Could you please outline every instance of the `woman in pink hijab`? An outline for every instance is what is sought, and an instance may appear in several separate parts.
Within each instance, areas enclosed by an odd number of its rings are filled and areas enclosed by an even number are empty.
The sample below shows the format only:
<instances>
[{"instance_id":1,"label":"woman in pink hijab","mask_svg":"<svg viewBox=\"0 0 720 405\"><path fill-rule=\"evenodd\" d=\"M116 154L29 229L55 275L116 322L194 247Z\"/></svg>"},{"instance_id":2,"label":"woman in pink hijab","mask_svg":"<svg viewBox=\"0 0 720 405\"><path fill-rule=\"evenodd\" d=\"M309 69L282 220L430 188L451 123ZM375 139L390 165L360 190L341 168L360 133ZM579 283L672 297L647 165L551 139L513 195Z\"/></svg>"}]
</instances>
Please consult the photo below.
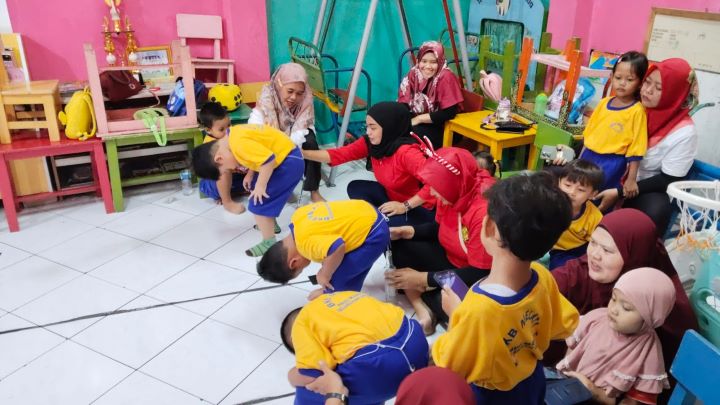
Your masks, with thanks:
<instances>
[{"instance_id":1,"label":"woman in pink hijab","mask_svg":"<svg viewBox=\"0 0 720 405\"><path fill-rule=\"evenodd\" d=\"M298 147L307 150L319 150L315 134L313 97L304 68L300 65L295 63L287 63L279 66L271 78L270 83L264 86L248 121L249 124L266 124L285 132ZM311 202L325 201L318 191L321 178L321 168L319 163L305 160L305 178L302 189L311 193Z\"/></svg>"},{"instance_id":2,"label":"woman in pink hijab","mask_svg":"<svg viewBox=\"0 0 720 405\"><path fill-rule=\"evenodd\" d=\"M661 344L655 329L662 325L674 306L675 300L675 288L670 278L661 271L651 268L638 268L623 274L616 283L608 307L596 309L581 317L579 326L573 335L566 341L570 350L564 359L558 363L557 369L580 379L601 403L623 396L644 404L655 404L660 393L669 386Z\"/></svg>"},{"instance_id":3,"label":"woman in pink hijab","mask_svg":"<svg viewBox=\"0 0 720 405\"><path fill-rule=\"evenodd\" d=\"M408 105L414 116L412 120L413 131L419 135L428 137L436 150L442 146L444 126L445 122L453 118L460 111L463 98L458 80L454 74L448 69L442 44L435 41L429 41L422 44L417 55L418 62L411 69L400 85L398 97L398 102Z\"/></svg>"}]
</instances>

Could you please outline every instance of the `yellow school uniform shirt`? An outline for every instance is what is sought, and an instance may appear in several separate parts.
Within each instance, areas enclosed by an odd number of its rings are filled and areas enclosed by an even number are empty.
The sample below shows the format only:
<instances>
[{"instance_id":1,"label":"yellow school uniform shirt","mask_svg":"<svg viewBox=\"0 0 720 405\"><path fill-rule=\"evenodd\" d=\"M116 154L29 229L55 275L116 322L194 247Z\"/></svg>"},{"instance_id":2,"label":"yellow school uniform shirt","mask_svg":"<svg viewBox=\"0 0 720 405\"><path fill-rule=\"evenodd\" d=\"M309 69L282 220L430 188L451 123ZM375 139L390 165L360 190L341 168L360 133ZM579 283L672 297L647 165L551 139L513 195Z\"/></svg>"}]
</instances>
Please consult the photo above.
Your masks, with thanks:
<instances>
[{"instance_id":1,"label":"yellow school uniform shirt","mask_svg":"<svg viewBox=\"0 0 720 405\"><path fill-rule=\"evenodd\" d=\"M385 303L359 292L345 291L325 294L311 301L299 312L292 329L292 338L298 369L319 369L318 362L323 359L331 369L349 359L361 348L394 336L400 328L405 316L402 309L394 305Z\"/></svg>"},{"instance_id":2,"label":"yellow school uniform shirt","mask_svg":"<svg viewBox=\"0 0 720 405\"><path fill-rule=\"evenodd\" d=\"M273 157L275 160L275 167L279 166L293 149L296 147L287 135L281 131L267 125L236 125L231 127L229 135L229 145L232 152L238 163L254 171L259 171L260 167Z\"/></svg>"},{"instance_id":3,"label":"yellow school uniform shirt","mask_svg":"<svg viewBox=\"0 0 720 405\"><path fill-rule=\"evenodd\" d=\"M601 100L589 120L584 131L584 146L589 149L599 154L612 154L625 156L631 160L641 159L645 154L647 147L647 118L644 108L639 101L626 108L616 109L607 105L613 97L609 97Z\"/></svg>"},{"instance_id":4,"label":"yellow school uniform shirt","mask_svg":"<svg viewBox=\"0 0 720 405\"><path fill-rule=\"evenodd\" d=\"M573 219L569 227L560 237L552 249L561 250L568 250L576 248L589 242L592 233L600 222L603 216L600 210L591 202L587 201L583 209L578 218Z\"/></svg>"},{"instance_id":5,"label":"yellow school uniform shirt","mask_svg":"<svg viewBox=\"0 0 720 405\"><path fill-rule=\"evenodd\" d=\"M345 251L349 252L361 246L378 218L378 212L371 204L362 200L344 200L342 201L321 202L308 205L297 209L291 218L291 227L298 252L304 257L313 261L321 262L341 244L345 243Z\"/></svg>"},{"instance_id":6,"label":"yellow school uniform shirt","mask_svg":"<svg viewBox=\"0 0 720 405\"><path fill-rule=\"evenodd\" d=\"M217 140L217 139L211 136L206 134L203 139L203 144L209 143L213 141Z\"/></svg>"},{"instance_id":7,"label":"yellow school uniform shirt","mask_svg":"<svg viewBox=\"0 0 720 405\"><path fill-rule=\"evenodd\" d=\"M469 382L488 389L507 391L531 375L551 340L565 338L571 335L579 321L579 315L574 306L561 295L551 273L541 265L533 263L531 281L513 297L492 298L478 288L478 282L473 286L451 316L449 331L438 338L432 348L432 356L437 366L449 368L462 376Z\"/></svg>"}]
</instances>

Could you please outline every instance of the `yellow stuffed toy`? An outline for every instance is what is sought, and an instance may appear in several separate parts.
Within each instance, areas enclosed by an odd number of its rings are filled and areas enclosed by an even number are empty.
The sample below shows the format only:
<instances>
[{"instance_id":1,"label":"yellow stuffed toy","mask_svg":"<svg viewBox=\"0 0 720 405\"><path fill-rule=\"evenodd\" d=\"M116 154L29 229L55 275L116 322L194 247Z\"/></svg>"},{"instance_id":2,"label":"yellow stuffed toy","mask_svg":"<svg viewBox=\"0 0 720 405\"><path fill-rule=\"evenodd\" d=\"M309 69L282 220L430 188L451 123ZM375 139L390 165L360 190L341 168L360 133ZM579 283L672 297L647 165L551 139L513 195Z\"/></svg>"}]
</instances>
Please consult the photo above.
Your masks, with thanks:
<instances>
[{"instance_id":1,"label":"yellow stuffed toy","mask_svg":"<svg viewBox=\"0 0 720 405\"><path fill-rule=\"evenodd\" d=\"M83 141L95 135L97 129L92 100L88 87L83 90L74 92L64 111L59 112L58 117L60 121L65 127L65 134L68 139L77 139Z\"/></svg>"}]
</instances>

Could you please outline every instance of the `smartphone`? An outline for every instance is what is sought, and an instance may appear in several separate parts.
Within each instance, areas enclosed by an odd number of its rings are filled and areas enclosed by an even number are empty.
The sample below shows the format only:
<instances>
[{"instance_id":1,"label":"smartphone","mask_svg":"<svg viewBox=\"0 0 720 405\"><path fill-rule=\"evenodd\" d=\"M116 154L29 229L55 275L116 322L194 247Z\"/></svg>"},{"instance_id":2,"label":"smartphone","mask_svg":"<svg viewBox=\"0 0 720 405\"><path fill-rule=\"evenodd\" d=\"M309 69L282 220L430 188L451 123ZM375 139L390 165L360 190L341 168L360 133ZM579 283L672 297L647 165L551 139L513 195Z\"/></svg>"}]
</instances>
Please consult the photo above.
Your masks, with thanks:
<instances>
[{"instance_id":1,"label":"smartphone","mask_svg":"<svg viewBox=\"0 0 720 405\"><path fill-rule=\"evenodd\" d=\"M565 378L567 379L555 380L550 380L546 382L545 404L548 405L562 405L584 403L584 401L588 401L592 398L592 394L577 378Z\"/></svg>"},{"instance_id":2,"label":"smartphone","mask_svg":"<svg viewBox=\"0 0 720 405\"><path fill-rule=\"evenodd\" d=\"M557 380L564 379L569 378L563 374L556 369L554 368L544 367L544 373L546 380Z\"/></svg>"},{"instance_id":3,"label":"smartphone","mask_svg":"<svg viewBox=\"0 0 720 405\"><path fill-rule=\"evenodd\" d=\"M541 150L541 159L548 161L553 161L558 155L558 150L557 146L551 145L544 145ZM569 162L574 158L574 152L571 150L563 148L561 152L563 159Z\"/></svg>"},{"instance_id":4,"label":"smartphone","mask_svg":"<svg viewBox=\"0 0 720 405\"><path fill-rule=\"evenodd\" d=\"M433 276L439 286L444 288L446 286L450 287L458 296L462 300L467 293L469 289L467 285L451 270L447 270L434 273Z\"/></svg>"}]
</instances>

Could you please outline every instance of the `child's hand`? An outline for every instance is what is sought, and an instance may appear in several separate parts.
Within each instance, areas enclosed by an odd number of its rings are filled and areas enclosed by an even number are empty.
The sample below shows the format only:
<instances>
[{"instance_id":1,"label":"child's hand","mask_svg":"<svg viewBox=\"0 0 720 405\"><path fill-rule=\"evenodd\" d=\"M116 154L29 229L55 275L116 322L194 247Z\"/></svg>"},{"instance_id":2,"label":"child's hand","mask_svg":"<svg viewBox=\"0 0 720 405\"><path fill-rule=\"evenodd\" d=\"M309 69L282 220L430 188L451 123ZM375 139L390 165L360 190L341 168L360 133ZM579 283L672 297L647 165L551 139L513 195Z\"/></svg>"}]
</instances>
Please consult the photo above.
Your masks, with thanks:
<instances>
[{"instance_id":1,"label":"child's hand","mask_svg":"<svg viewBox=\"0 0 720 405\"><path fill-rule=\"evenodd\" d=\"M321 286L325 288L325 289L334 290L334 287L330 284L331 277L326 275L326 272L321 268L316 275L317 283Z\"/></svg>"},{"instance_id":2,"label":"child's hand","mask_svg":"<svg viewBox=\"0 0 720 405\"><path fill-rule=\"evenodd\" d=\"M407 213L408 210L404 203L395 201L389 201L378 207L380 212L388 216L398 215Z\"/></svg>"},{"instance_id":3,"label":"child's hand","mask_svg":"<svg viewBox=\"0 0 720 405\"><path fill-rule=\"evenodd\" d=\"M449 287L445 285L441 292L441 299L443 311L450 317L454 311L460 304L462 301L456 293Z\"/></svg>"},{"instance_id":4,"label":"child's hand","mask_svg":"<svg viewBox=\"0 0 720 405\"><path fill-rule=\"evenodd\" d=\"M248 171L244 177L243 180L243 186L246 191L251 191L252 183L252 181L254 177L255 172L253 171Z\"/></svg>"},{"instance_id":5,"label":"child's hand","mask_svg":"<svg viewBox=\"0 0 720 405\"><path fill-rule=\"evenodd\" d=\"M571 153L574 157L574 150L567 145L557 144L557 154L555 158L552 163L558 166L563 166L569 162L569 160L565 158L565 151L567 150L569 155Z\"/></svg>"},{"instance_id":6,"label":"child's hand","mask_svg":"<svg viewBox=\"0 0 720 405\"><path fill-rule=\"evenodd\" d=\"M266 185L263 185L256 182L254 189L251 192L249 198L257 204L262 204L263 202L263 198L269 198L269 196L266 192Z\"/></svg>"},{"instance_id":7,"label":"child's hand","mask_svg":"<svg viewBox=\"0 0 720 405\"><path fill-rule=\"evenodd\" d=\"M639 189L636 180L627 179L624 184L623 187L623 193L626 198L632 198L636 197L639 193Z\"/></svg>"},{"instance_id":8,"label":"child's hand","mask_svg":"<svg viewBox=\"0 0 720 405\"><path fill-rule=\"evenodd\" d=\"M348 390L344 385L340 375L328 367L324 361L319 361L319 367L323 374L315 379L313 382L305 386L305 388L313 392L323 395L330 393L340 393L348 396Z\"/></svg>"},{"instance_id":9,"label":"child's hand","mask_svg":"<svg viewBox=\"0 0 720 405\"><path fill-rule=\"evenodd\" d=\"M325 293L323 288L319 288L312 291L307 297L308 301L311 301Z\"/></svg>"},{"instance_id":10,"label":"child's hand","mask_svg":"<svg viewBox=\"0 0 720 405\"><path fill-rule=\"evenodd\" d=\"M391 240L407 239L411 239L414 235L415 231L413 226L402 226L398 227L389 227L390 232L390 236Z\"/></svg>"},{"instance_id":11,"label":"child's hand","mask_svg":"<svg viewBox=\"0 0 720 405\"><path fill-rule=\"evenodd\" d=\"M601 212L606 212L615 205L618 199L618 190L614 188L608 189L597 194L596 199L600 199L600 203L598 207Z\"/></svg>"}]
</instances>

